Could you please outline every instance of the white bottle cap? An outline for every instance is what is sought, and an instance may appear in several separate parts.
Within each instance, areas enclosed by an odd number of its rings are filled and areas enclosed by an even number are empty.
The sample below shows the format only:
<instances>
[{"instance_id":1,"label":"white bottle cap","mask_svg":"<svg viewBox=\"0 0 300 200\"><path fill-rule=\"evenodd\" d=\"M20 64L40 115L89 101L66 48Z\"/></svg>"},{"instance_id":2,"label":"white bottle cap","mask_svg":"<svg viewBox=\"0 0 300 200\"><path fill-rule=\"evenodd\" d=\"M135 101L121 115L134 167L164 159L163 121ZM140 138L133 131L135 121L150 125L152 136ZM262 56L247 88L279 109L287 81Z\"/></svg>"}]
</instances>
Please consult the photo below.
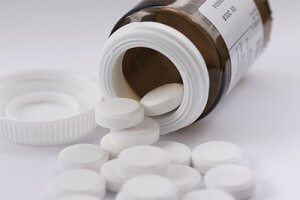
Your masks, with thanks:
<instances>
[{"instance_id":1,"label":"white bottle cap","mask_svg":"<svg viewBox=\"0 0 300 200\"><path fill-rule=\"evenodd\" d=\"M70 72L54 70L32 70L8 74L0 76L0 139L10 142L23 144L40 145L50 145L71 142L84 136L91 132L96 126L94 118L94 109L96 104L103 99L100 91L98 82L89 78Z\"/></svg>"}]
</instances>

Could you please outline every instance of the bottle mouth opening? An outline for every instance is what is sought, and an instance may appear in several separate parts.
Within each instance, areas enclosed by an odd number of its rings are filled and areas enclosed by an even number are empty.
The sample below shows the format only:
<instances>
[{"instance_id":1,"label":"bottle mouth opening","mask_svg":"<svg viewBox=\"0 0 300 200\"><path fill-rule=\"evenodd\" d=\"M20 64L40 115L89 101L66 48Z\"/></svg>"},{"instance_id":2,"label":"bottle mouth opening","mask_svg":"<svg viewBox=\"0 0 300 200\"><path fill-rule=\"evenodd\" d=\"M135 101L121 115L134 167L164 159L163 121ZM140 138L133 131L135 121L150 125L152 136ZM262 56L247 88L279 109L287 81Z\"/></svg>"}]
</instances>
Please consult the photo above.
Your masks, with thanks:
<instances>
[{"instance_id":1,"label":"bottle mouth opening","mask_svg":"<svg viewBox=\"0 0 300 200\"><path fill-rule=\"evenodd\" d=\"M128 50L124 53L122 63L122 72L124 77L129 85L137 95L138 97L142 98L146 94L152 90L164 85L172 83L183 83L180 73L177 68L170 59L163 54L159 52L152 49L141 47L136 47Z\"/></svg>"},{"instance_id":2,"label":"bottle mouth opening","mask_svg":"<svg viewBox=\"0 0 300 200\"><path fill-rule=\"evenodd\" d=\"M176 30L168 26L159 23L151 22L143 22L141 23L132 23L120 29L112 35L105 46L101 60L100 71L100 83L105 98L121 97L139 100L147 91L169 82L183 83L184 87L184 96L181 106L175 110L162 116L154 117L155 120L159 122L162 135L180 129L189 125L198 119L202 113L206 105L208 97L209 79L207 69L203 57L188 38ZM140 55L144 55L148 53L151 55L160 57L164 63L156 69L151 68L151 57L139 59ZM146 82L150 80L149 85L144 85L140 86L140 84L149 84ZM155 77L160 75L161 79ZM160 67L166 68L163 71ZM133 63L141 62L137 65ZM161 69L163 73L159 74Z\"/></svg>"},{"instance_id":3,"label":"bottle mouth opening","mask_svg":"<svg viewBox=\"0 0 300 200\"><path fill-rule=\"evenodd\" d=\"M166 84L173 83L181 83L184 85L183 79L177 67L168 57L154 49L143 47L135 47L129 49L125 51L116 58L115 62L112 66L111 78L109 82L108 88L104 89L108 92L107 98L116 97L129 98L134 99L138 101L148 92L156 88ZM182 106L180 106L172 111L163 115L155 117L151 117L159 121L166 117L171 115L175 113ZM156 57L157 55L161 58L163 58L162 62L166 62L165 65L158 65L162 63L154 63L150 61L154 58L150 58L151 56ZM139 57L145 54L150 54L156 54L154 55L149 55L146 57ZM142 62L134 64L134 62L142 58ZM159 60L153 60L154 62ZM186 96L186 93L183 95Z\"/></svg>"}]
</instances>

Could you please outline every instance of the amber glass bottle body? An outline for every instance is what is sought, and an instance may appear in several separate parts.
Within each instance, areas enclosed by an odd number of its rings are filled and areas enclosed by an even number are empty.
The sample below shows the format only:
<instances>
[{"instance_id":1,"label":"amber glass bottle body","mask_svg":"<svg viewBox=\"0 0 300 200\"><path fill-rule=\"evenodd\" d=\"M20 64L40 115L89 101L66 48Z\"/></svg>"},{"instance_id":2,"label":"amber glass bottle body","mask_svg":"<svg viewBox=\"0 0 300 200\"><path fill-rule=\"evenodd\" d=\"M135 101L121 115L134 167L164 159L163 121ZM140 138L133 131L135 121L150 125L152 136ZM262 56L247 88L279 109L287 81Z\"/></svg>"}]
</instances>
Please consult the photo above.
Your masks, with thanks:
<instances>
[{"instance_id":1,"label":"amber glass bottle body","mask_svg":"<svg viewBox=\"0 0 300 200\"><path fill-rule=\"evenodd\" d=\"M151 22L169 27L181 34L183 39L188 40L179 44L187 44L189 41L195 48L188 49L197 51L205 63L205 67L208 79L208 93L204 108L196 119L201 119L211 112L219 102L221 98L229 92L235 84L232 83L239 79L235 77L246 70L235 70L240 66L236 63L243 57L251 57L251 63L246 59L241 65L250 65L256 57L265 47L269 41L272 21L270 8L267 0L247 0L239 2L231 0L144 0L117 22L113 30L105 51L107 51L102 63L102 72L108 71L110 65L117 66L114 64L108 64L108 60L112 59L110 54L115 54L116 48L121 47L123 42L139 42L139 40L147 41L151 38L155 37L156 31L152 37L145 32L145 36L140 36L129 38L124 37L126 41L121 41L122 33L126 33L125 29L131 25L136 24L145 24ZM116 63L121 66L120 72L124 78L123 85L128 84L131 91L139 98L151 90L168 83L183 83L189 81L189 76L183 77L184 70L179 70L178 66L168 56L156 49L148 46L137 46L127 49ZM200 10L206 7L211 6L217 8L222 7L226 7L228 2L241 4L229 7L229 11L236 12L236 16L232 17L231 27L238 30L233 30L232 35L241 30L239 30L241 20L236 18L240 18L251 25L241 36L231 36L224 32L223 27L217 26L218 19L215 21ZM102 83L108 86L103 88L105 92L111 84L116 85L111 79L120 75L110 76L113 78L107 78L107 75L102 74L103 79L108 79ZM120 89L115 89L116 93L108 92L108 96L121 96L129 97ZM235 46L237 50L237 54L229 47L229 39L236 39ZM253 8L253 11L248 8L249 16L242 13L246 10L244 2L248 2ZM224 12L223 20L227 21L231 20L230 14L221 9L217 12ZM245 55L238 55L238 54L250 44ZM171 121L176 117L163 119L163 123L167 123L168 120ZM255 49L254 42L260 42L260 47ZM166 36L172 37L172 30L168 30ZM199 86L206 83L199 80ZM136 32L140 31L140 27L136 26ZM258 37L257 31L260 31L260 41ZM259 18L256 24L253 18ZM133 25L130 32L135 32ZM180 127L188 125L183 123ZM175 130L179 128L169 129L167 130ZM178 37L174 40L181 40ZM183 66L187 69L190 66ZM192 81L195 83L195 76ZM144 26L144 31L148 30ZM168 28L161 27L163 30ZM234 20L239 21L236 24ZM175 120L172 125L176 124ZM201 64L199 61L199 69ZM119 43L119 46L114 44ZM181 53L184 53L181 48Z\"/></svg>"}]
</instances>

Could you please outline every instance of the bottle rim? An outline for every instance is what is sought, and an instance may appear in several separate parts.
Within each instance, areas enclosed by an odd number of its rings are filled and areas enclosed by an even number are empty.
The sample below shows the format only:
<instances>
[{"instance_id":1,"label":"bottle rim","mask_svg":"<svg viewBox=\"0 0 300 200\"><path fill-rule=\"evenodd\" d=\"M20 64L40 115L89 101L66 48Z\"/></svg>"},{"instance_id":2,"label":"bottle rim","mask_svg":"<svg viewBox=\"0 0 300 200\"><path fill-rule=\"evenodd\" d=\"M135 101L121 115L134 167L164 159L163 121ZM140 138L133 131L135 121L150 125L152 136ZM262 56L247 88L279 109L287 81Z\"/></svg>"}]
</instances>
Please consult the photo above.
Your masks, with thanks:
<instances>
[{"instance_id":1,"label":"bottle rim","mask_svg":"<svg viewBox=\"0 0 300 200\"><path fill-rule=\"evenodd\" d=\"M103 94L105 98L124 97L139 100L139 98L131 88L125 79L122 72L122 63L123 57L127 50L139 47L149 48L159 52L166 56L177 68L181 76L184 87L184 95L182 103L180 107L174 111L154 118L160 124L161 134L166 134L183 128L195 122L202 114L207 104L209 93L209 76L207 67L203 56L193 43L183 34L177 30L169 26L156 22L135 22L124 26L117 30L108 40L103 50L100 65L100 87L102 87Z\"/></svg>"}]
</instances>

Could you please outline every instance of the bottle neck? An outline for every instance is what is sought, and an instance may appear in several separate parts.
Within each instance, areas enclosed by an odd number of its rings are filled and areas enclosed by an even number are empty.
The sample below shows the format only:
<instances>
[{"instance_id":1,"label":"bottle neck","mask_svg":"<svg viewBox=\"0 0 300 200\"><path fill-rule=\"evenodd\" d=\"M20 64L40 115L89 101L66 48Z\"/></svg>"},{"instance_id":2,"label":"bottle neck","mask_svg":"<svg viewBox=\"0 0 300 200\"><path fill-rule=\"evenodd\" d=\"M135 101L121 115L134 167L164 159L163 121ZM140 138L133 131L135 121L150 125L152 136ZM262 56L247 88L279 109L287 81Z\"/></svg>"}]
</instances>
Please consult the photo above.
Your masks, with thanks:
<instances>
[{"instance_id":1,"label":"bottle neck","mask_svg":"<svg viewBox=\"0 0 300 200\"><path fill-rule=\"evenodd\" d=\"M154 22L139 22L129 24L116 31L110 38L104 48L100 68L100 77L102 90L106 98L119 97L133 98L138 100L139 98L127 82L122 72L122 63L124 55L129 49L140 47L149 48L159 52L164 55L175 65L181 76L184 86L184 96L182 104L177 110L162 116L154 118L160 123L162 135L180 129L189 125L197 120L203 112L206 106L209 94L209 77L206 65L202 55L191 41L184 35L170 26Z\"/></svg>"}]
</instances>

